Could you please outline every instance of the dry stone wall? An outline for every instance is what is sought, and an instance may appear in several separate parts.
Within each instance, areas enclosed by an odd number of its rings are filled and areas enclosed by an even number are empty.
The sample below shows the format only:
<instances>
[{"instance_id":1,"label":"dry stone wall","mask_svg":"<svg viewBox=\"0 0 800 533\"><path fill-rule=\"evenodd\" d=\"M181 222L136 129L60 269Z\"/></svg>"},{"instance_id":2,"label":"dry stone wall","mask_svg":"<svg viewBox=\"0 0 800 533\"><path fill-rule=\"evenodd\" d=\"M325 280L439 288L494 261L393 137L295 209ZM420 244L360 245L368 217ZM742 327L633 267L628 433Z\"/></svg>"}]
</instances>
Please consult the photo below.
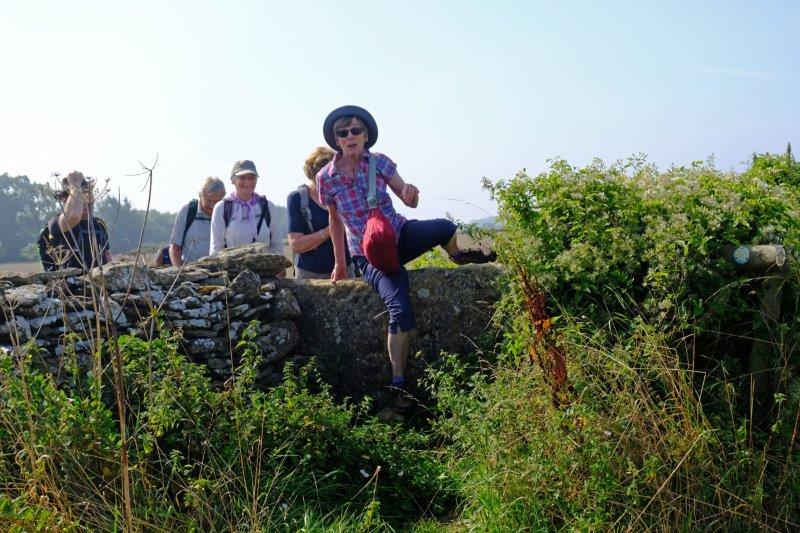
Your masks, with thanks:
<instances>
[{"instance_id":1,"label":"dry stone wall","mask_svg":"<svg viewBox=\"0 0 800 533\"><path fill-rule=\"evenodd\" d=\"M389 373L385 348L386 314L380 299L362 280L350 280L334 285L326 281L302 282L275 277L290 265L286 257L267 254L265 245L258 243L228 250L181 268L172 267L150 268L133 262L113 263L84 276L78 269L38 274L0 276L0 349L15 353L32 340L39 348L42 363L57 377L61 375L65 346L76 347L80 367L91 368L91 356L100 339L115 333L150 337L159 329L180 331L182 348L193 361L205 364L215 380L227 380L238 361L236 345L250 320L260 321L256 342L264 354L258 382L265 387L280 381L285 361L300 363L315 355L326 379L341 393L359 396L378 389ZM487 266L445 270L433 269L411 272L412 297L419 325L412 342L412 352L421 356L411 363L412 371L420 366L419 362L436 357L440 350L458 351L468 349L488 324L492 305L499 296L496 282L501 272L497 267Z\"/></svg>"}]
</instances>

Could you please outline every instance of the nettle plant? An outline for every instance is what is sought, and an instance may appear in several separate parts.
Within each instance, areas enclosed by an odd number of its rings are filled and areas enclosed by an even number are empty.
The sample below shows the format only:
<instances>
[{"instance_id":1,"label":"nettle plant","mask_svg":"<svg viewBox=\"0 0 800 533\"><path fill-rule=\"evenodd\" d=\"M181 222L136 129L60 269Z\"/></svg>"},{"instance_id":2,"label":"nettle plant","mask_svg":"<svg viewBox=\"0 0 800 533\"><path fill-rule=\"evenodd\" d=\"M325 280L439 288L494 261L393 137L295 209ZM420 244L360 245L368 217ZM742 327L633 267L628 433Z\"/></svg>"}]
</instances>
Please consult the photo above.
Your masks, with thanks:
<instances>
[{"instance_id":1,"label":"nettle plant","mask_svg":"<svg viewBox=\"0 0 800 533\"><path fill-rule=\"evenodd\" d=\"M797 250L800 237L800 200L795 183L800 183L800 166L789 156L755 156L753 165L745 173L721 172L710 162L696 162L690 166L672 167L663 173L640 157L608 166L598 160L581 169L560 160L553 161L549 170L533 177L523 171L510 180L484 184L499 204L500 218L508 230L498 238L501 258L534 274L565 313L602 325L633 314L656 322L666 329L698 331L705 328L718 328L721 320L736 320L753 308L741 286L750 281L737 275L721 256L725 245L780 243Z\"/></svg>"}]
</instances>

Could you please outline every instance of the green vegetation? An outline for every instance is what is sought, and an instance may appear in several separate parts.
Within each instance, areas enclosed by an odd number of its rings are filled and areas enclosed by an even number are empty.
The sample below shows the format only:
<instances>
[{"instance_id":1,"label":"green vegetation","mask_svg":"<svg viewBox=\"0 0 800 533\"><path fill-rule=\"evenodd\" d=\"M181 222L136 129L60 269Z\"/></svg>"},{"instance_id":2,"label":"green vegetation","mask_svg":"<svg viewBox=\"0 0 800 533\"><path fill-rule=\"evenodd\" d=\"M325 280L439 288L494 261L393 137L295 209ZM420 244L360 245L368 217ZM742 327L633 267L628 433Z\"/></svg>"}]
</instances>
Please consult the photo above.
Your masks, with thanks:
<instances>
[{"instance_id":1,"label":"green vegetation","mask_svg":"<svg viewBox=\"0 0 800 533\"><path fill-rule=\"evenodd\" d=\"M5 228L0 239L0 262L26 260L39 260L38 250L36 244L40 232L50 218L59 212L58 204L49 194L48 188L31 182L27 176L13 177L3 173L0 177L0 227ZM107 194L99 194L100 198L95 209L95 214L106 221L110 230L112 254L128 252L137 248L145 217L145 211L133 208L127 199L119 200ZM147 216L147 223L143 245L148 246L160 246L169 241L175 217L175 213L163 213L151 210Z\"/></svg>"},{"instance_id":2,"label":"green vegetation","mask_svg":"<svg viewBox=\"0 0 800 533\"><path fill-rule=\"evenodd\" d=\"M724 173L705 162L661 171L639 159L607 166L598 161L582 169L556 160L548 172L487 185L498 204L503 231L492 236L501 259L508 267L508 288L495 316L499 342L470 354L446 354L424 381L433 398L424 413L408 423L383 423L371 415L373 405L337 402L312 367L287 370L283 384L266 392L252 390L259 355L249 332L241 346L245 353L234 380L214 388L203 367L189 363L177 350L175 338L119 338L121 380L111 370L86 374L67 356L68 386L59 388L38 369L35 348L19 363L0 357L0 526L18 530L120 530L129 519L140 530L332 531L699 530L797 529L800 525L800 381L798 377L798 274L794 266L784 284L782 314L777 322L757 315L760 280L741 276L721 258L723 245L781 243L793 250L800 249L800 165L788 154L758 155L743 173ZM754 338L766 341L769 353L769 395L752 394L745 364ZM568 385L558 389L550 356L563 352L569 375ZM550 320L531 321L531 301L544 296ZM116 352L112 343L95 356L105 365ZM124 390L123 421L112 397ZM437 262L439 257L425 257L419 266Z\"/></svg>"},{"instance_id":3,"label":"green vegetation","mask_svg":"<svg viewBox=\"0 0 800 533\"><path fill-rule=\"evenodd\" d=\"M559 327L546 343L565 352L573 390L554 396L547 373L529 363L529 339L535 337L530 319L521 310L526 295L518 275L501 313L507 336L498 363L488 371L474 372L455 359L437 374L438 428L452 439L445 449L460 490L461 516L457 524L502 530L535 529L722 529L726 530L793 529L800 523L800 453L797 438L800 416L797 337L798 282L796 271L785 282L782 317L770 324L755 315L757 280L738 277L720 258L724 244L781 243L798 249L800 166L788 155L756 157L749 171L726 175L703 162L663 172L638 160L607 167L598 161L581 170L557 160L547 172L535 177L522 173L508 181L488 186L498 202L506 230L497 240L504 263L539 280ZM753 338L769 340L774 396L760 403L750 393L744 362Z\"/></svg>"},{"instance_id":4,"label":"green vegetation","mask_svg":"<svg viewBox=\"0 0 800 533\"><path fill-rule=\"evenodd\" d=\"M282 385L263 393L252 389L260 354L251 341L258 331L253 324L243 339L244 357L233 381L220 391L214 389L204 367L189 362L176 350L176 338L161 338L148 341L121 336L127 429L127 459L134 527L159 531L218 531L313 527L317 529L332 527L343 520L370 530L388 518L400 524L425 512L439 515L449 505L446 473L431 449L430 436L366 416L366 405L336 404L326 387L311 379L308 367L295 374L288 370ZM40 522L54 528L99 530L126 523L123 491L121 429L104 395L103 377L81 375L74 360L65 364L72 372L72 386L63 391L37 369L34 349L14 374L10 357L2 356L0 395L5 400L0 418L0 474L0 524L19 526L20 530L35 529Z\"/></svg>"},{"instance_id":5,"label":"green vegetation","mask_svg":"<svg viewBox=\"0 0 800 533\"><path fill-rule=\"evenodd\" d=\"M0 226L3 230L0 240L0 261L17 261L23 259L38 259L38 253L35 248L35 243L45 222L55 211L55 200L42 194L38 185L31 183L26 176L12 177L3 173L0 177Z\"/></svg>"},{"instance_id":6,"label":"green vegetation","mask_svg":"<svg viewBox=\"0 0 800 533\"><path fill-rule=\"evenodd\" d=\"M455 268L457 265L450 260L442 249L438 247L427 252L418 258L406 264L406 268L410 270L425 268Z\"/></svg>"},{"instance_id":7,"label":"green vegetation","mask_svg":"<svg viewBox=\"0 0 800 533\"><path fill-rule=\"evenodd\" d=\"M151 210L148 214L145 210L133 208L128 199L123 198L121 203L117 198L107 196L100 201L95 209L95 214L107 222L112 253L129 253L138 247L143 225L145 225L145 214L147 214L144 236L142 244L145 247L158 247L166 245L169 241L175 219L175 213L161 212Z\"/></svg>"}]
</instances>

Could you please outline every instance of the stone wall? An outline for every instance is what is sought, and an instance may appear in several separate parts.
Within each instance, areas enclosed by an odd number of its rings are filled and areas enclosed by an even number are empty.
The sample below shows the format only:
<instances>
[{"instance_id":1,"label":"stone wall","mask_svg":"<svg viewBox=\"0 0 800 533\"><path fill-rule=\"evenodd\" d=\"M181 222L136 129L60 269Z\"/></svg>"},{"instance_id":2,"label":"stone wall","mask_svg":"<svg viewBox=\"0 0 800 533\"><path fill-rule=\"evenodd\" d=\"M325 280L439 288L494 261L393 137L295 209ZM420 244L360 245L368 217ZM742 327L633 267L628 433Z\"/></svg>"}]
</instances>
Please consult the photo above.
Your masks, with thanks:
<instances>
[{"instance_id":1,"label":"stone wall","mask_svg":"<svg viewBox=\"0 0 800 533\"><path fill-rule=\"evenodd\" d=\"M333 284L326 281L293 282L292 289L302 313L296 320L301 335L301 349L304 354L315 356L330 377L344 390L361 392L374 390L376 386L390 382L391 375L386 348L388 317L384 304L372 288L362 280L355 279ZM438 359L443 351L458 353L474 351L481 338L492 334L490 324L494 305L500 297L499 279L502 272L497 265L471 265L452 269L433 268L410 271L411 299L417 326L411 337L408 372L413 379L429 363Z\"/></svg>"},{"instance_id":2,"label":"stone wall","mask_svg":"<svg viewBox=\"0 0 800 533\"><path fill-rule=\"evenodd\" d=\"M235 347L244 327L253 319L261 323L256 341L265 356L258 380L264 387L279 382L285 361L303 362L315 355L325 377L340 393L358 396L377 390L388 379L389 367L385 349L387 317L382 302L362 280L350 280L334 285L326 281L295 281L275 277L289 265L286 257L266 254L266 246L258 243L226 251L181 268L171 267L149 268L129 262L113 263L84 276L78 269L42 274L0 276L0 348L13 352L30 340L39 345L44 363L56 376L60 376L63 349L71 336L83 365L90 367L90 355L99 338L114 333L153 336L157 327L182 331L182 347L192 360L206 364L213 378L221 381L229 377L238 360ZM444 350L457 352L472 349L472 343L488 325L492 306L500 294L495 285L501 270L493 265L449 270L429 269L411 272L412 298L419 326L412 340L412 373Z\"/></svg>"}]
</instances>

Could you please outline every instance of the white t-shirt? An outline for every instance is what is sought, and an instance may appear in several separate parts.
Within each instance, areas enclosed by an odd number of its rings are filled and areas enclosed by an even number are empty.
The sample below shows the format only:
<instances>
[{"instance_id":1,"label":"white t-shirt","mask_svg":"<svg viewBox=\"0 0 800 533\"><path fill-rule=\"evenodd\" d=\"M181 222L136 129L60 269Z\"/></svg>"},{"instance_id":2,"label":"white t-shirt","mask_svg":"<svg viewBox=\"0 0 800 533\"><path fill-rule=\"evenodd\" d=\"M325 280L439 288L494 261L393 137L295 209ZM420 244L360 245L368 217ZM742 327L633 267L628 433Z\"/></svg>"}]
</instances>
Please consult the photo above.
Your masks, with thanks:
<instances>
[{"instance_id":1,"label":"white t-shirt","mask_svg":"<svg viewBox=\"0 0 800 533\"><path fill-rule=\"evenodd\" d=\"M178 246L182 246L182 257L184 262L188 262L195 261L208 255L209 251L210 243L211 217L202 212L199 205L194 220L186 233L185 241L181 243L189 208L189 203L181 208L176 217L171 236L170 242Z\"/></svg>"},{"instance_id":2,"label":"white t-shirt","mask_svg":"<svg viewBox=\"0 0 800 533\"><path fill-rule=\"evenodd\" d=\"M260 218L261 210L260 203L252 206L252 217L244 218L247 213L245 207L233 202L229 224L226 229L224 219L224 208L225 200L216 204L213 210L211 220L211 231L210 254L214 254L220 250L254 242L262 242L267 244L270 253L283 255L283 241L287 234L286 228L282 227L275 215L277 211L275 205L268 200L268 207L270 211L272 227L268 226L265 219L261 225L261 229L257 233L257 224Z\"/></svg>"}]
</instances>

